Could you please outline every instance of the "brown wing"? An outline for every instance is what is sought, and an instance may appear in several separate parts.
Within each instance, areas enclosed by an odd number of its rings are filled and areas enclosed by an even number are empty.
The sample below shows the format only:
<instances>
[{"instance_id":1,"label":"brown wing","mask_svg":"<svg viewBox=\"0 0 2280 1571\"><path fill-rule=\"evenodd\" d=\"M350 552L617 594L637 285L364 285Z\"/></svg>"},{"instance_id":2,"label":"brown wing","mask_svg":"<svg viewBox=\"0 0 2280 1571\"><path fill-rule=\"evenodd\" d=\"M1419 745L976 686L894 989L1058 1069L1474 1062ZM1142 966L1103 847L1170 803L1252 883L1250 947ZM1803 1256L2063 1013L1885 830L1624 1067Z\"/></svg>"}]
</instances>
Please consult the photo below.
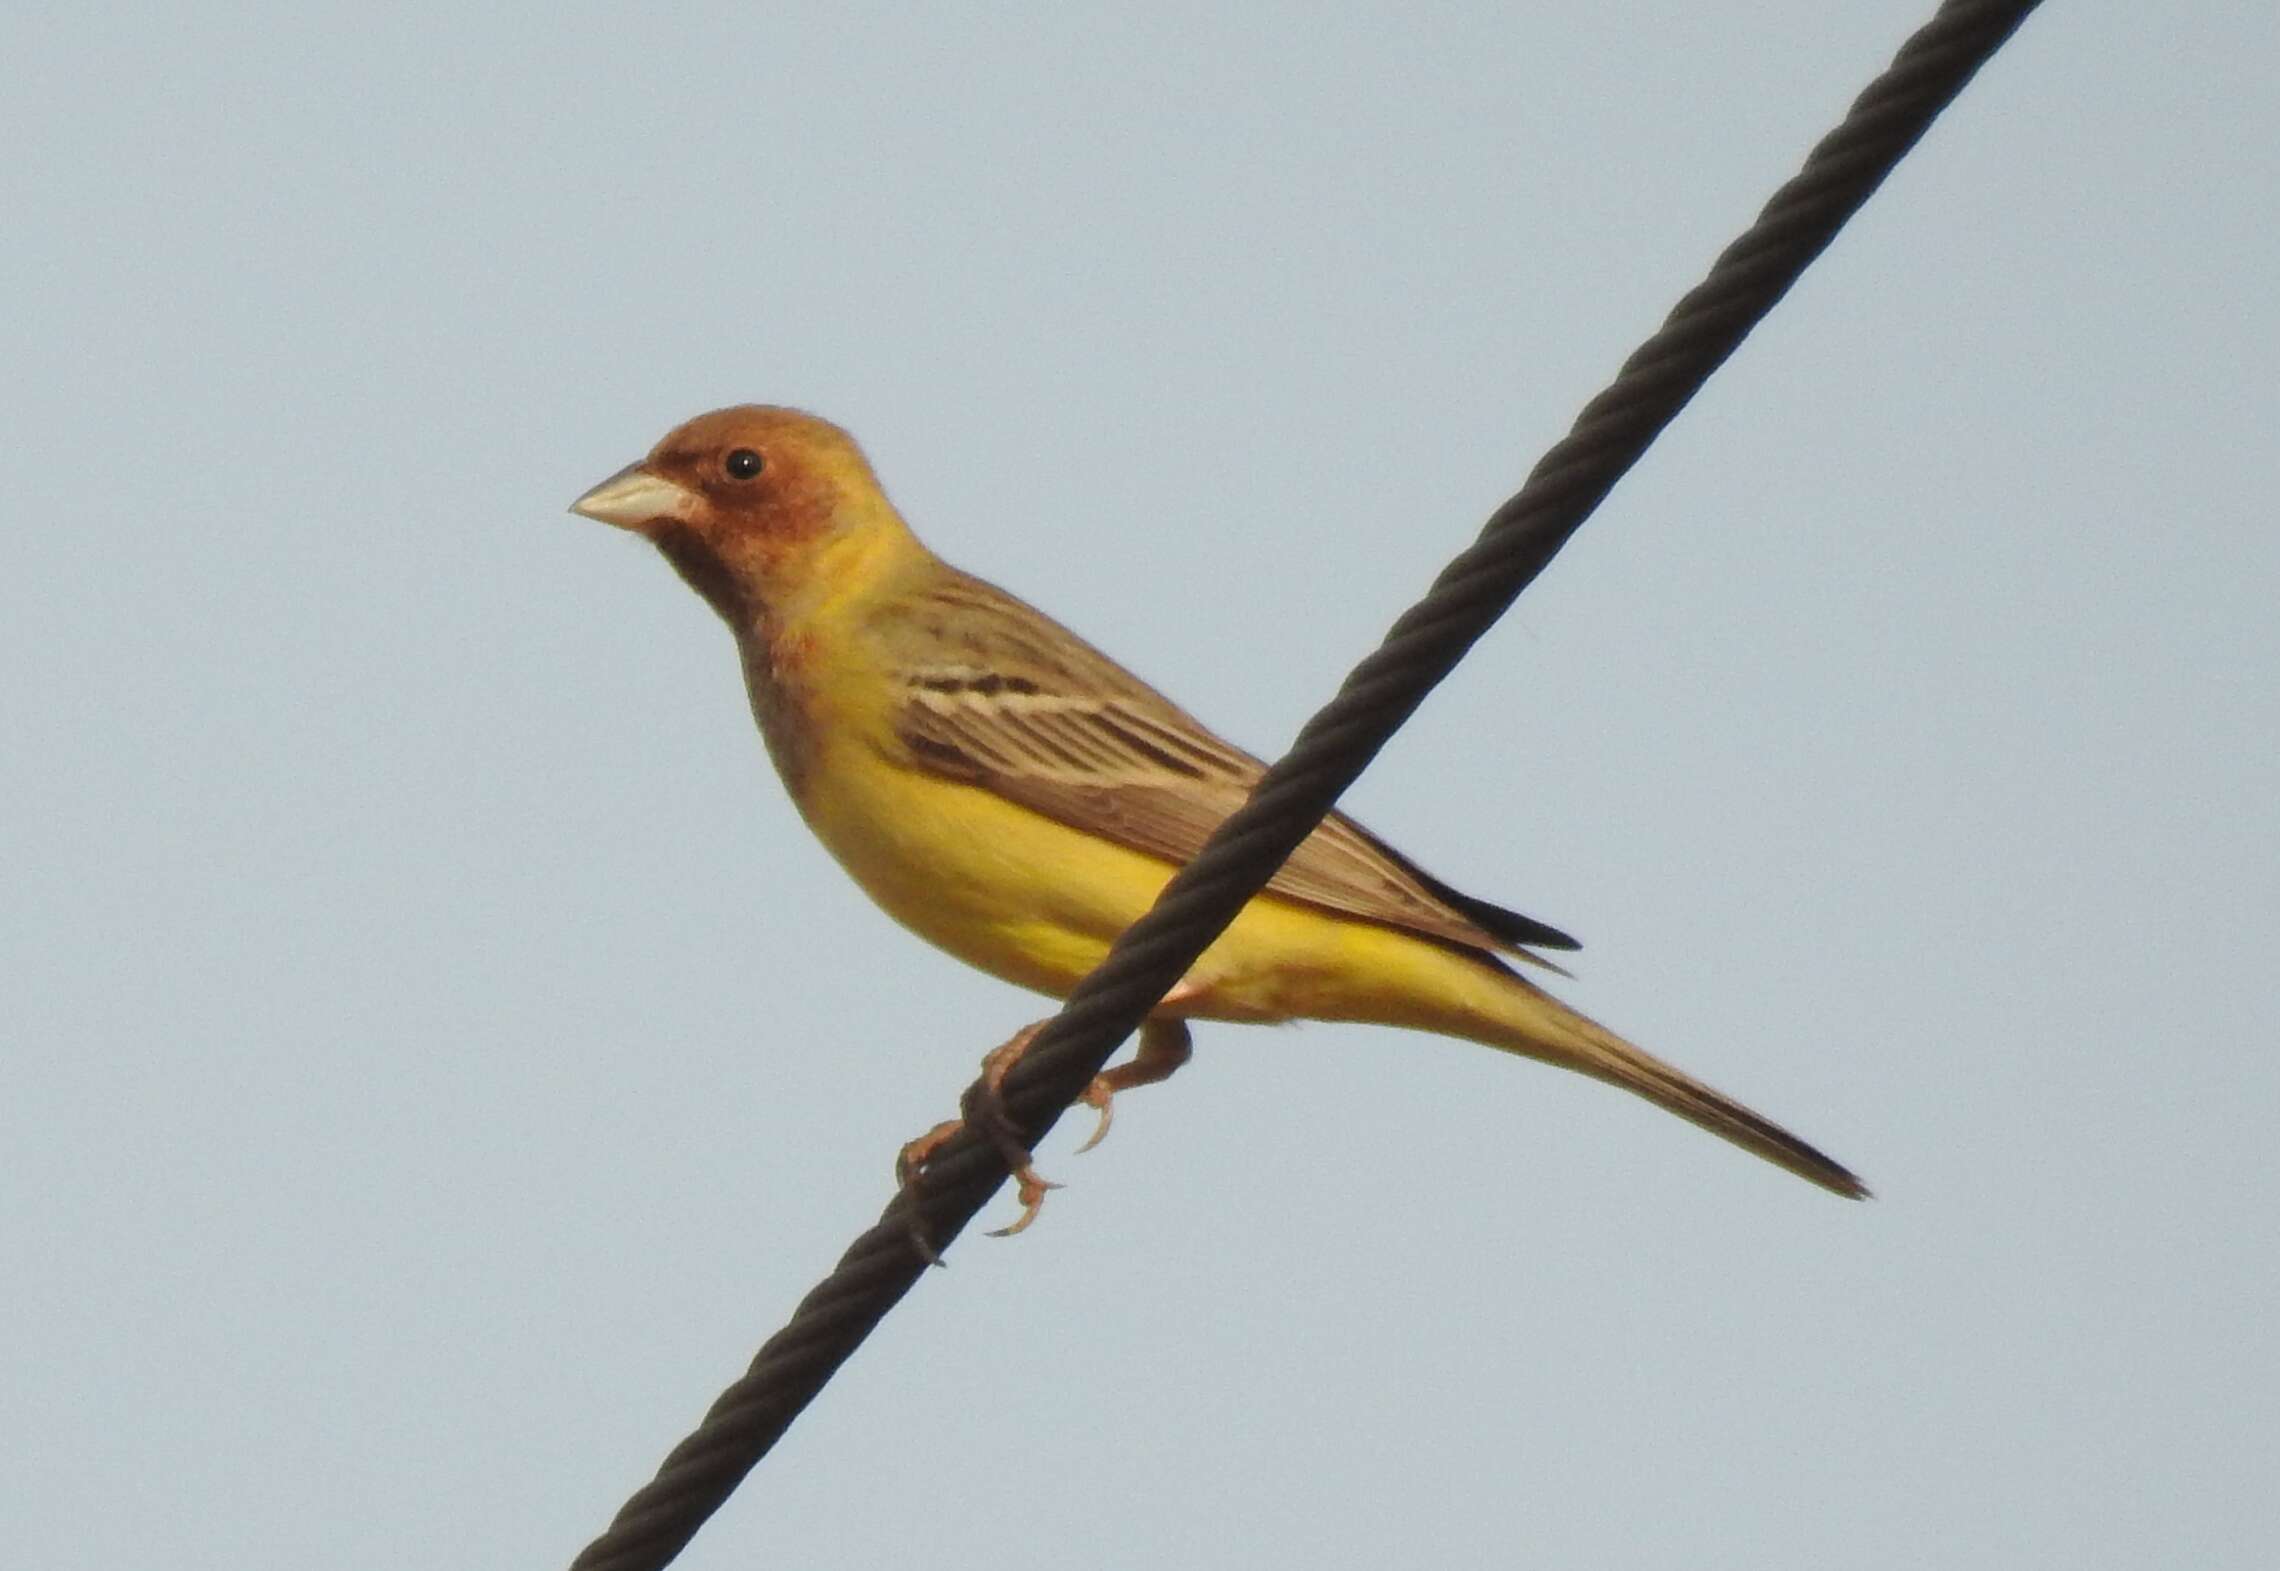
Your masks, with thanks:
<instances>
[{"instance_id":1,"label":"brown wing","mask_svg":"<svg viewBox=\"0 0 2280 1571\"><path fill-rule=\"evenodd\" d=\"M900 737L917 758L945 775L974 782L1058 821L1179 865L1193 857L1216 826L1242 804L1263 772L1260 761L1226 743L1133 676L1037 611L993 586L961 573L895 610L908 624L891 638L906 691L896 722ZM1275 895L1474 949L1524 954L1523 944L1573 950L1577 943L1559 930L1463 895L1434 879L1350 819L1333 812L1298 849L1266 886Z\"/></svg>"}]
</instances>

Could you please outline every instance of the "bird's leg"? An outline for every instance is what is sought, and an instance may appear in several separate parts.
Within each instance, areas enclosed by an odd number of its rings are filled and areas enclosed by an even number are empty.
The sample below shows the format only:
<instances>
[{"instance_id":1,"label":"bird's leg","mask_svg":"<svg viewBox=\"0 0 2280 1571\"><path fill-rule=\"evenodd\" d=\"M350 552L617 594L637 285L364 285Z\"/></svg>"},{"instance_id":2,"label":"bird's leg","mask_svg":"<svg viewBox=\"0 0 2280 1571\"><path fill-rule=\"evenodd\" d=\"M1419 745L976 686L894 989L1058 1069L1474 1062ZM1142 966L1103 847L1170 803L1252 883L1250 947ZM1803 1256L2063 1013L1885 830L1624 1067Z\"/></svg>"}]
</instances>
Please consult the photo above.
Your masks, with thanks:
<instances>
[{"instance_id":1,"label":"bird's leg","mask_svg":"<svg viewBox=\"0 0 2280 1571\"><path fill-rule=\"evenodd\" d=\"M1108 1069L1095 1076L1078 1100L1099 1112L1097 1127L1077 1149L1080 1154L1093 1148L1108 1134L1112 1122L1114 1097L1117 1092L1164 1081L1186 1064L1192 1056L1191 1034L1184 1019L1154 1015L1142 1024L1133 1060ZM1177 999L1181 989L1168 996Z\"/></svg>"},{"instance_id":2,"label":"bird's leg","mask_svg":"<svg viewBox=\"0 0 2280 1571\"><path fill-rule=\"evenodd\" d=\"M981 1079L962 1104L963 1118L943 1121L902 1147L896 1161L897 1182L913 1198L924 1164L960 1130L970 1123L992 1142L1015 1179L1022 1213L1010 1226L992 1231L991 1237L1013 1236L1023 1231L1037 1218L1047 1192L1060 1186L1041 1177L1001 1101L1002 1081L1046 1023L1041 1020L1023 1029L984 1057ZM1099 1123L1078 1151L1088 1151L1109 1133L1115 1093L1165 1080L1188 1062L1193 1052L1186 1020L1158 1014L1143 1022L1133 1060L1096 1074L1078 1100L1099 1112ZM1188 1002L1201 991L1185 981L1165 996L1165 1004ZM913 1235L923 1256L932 1258L913 1209Z\"/></svg>"},{"instance_id":3,"label":"bird's leg","mask_svg":"<svg viewBox=\"0 0 2280 1571\"><path fill-rule=\"evenodd\" d=\"M1024 1231L1037 1217L1047 1192L1061 1186L1042 1178L1033 1165L1033 1155L1005 1110L1002 1097L1002 1081L1047 1022L1042 1020L1026 1027L984 1057L982 1078L960 1105L969 1123L978 1118L982 1133L991 1140L1015 1179L1022 1213L1011 1225L991 1232L990 1237L1009 1237Z\"/></svg>"},{"instance_id":4,"label":"bird's leg","mask_svg":"<svg viewBox=\"0 0 2280 1571\"><path fill-rule=\"evenodd\" d=\"M1024 1211L1013 1225L991 1234L1004 1237L1022 1231L1034 1220L1048 1191L1058 1186L1038 1175L1030 1153L1004 1109L1000 1094L1003 1078L1020 1058L1045 1022L1039 1021L1023 1029L984 1057L979 1096L972 1096L961 1106L966 1117L944 1121L902 1147L895 1164L898 1183L905 1191L914 1190L924 1165L943 1145L970 1122L992 1143L1017 1181L1017 1194Z\"/></svg>"},{"instance_id":5,"label":"bird's leg","mask_svg":"<svg viewBox=\"0 0 2280 1571\"><path fill-rule=\"evenodd\" d=\"M917 1255L926 1265L939 1266L943 1264L933 1244L920 1207L919 1184L924 1163L962 1126L960 1120L941 1121L924 1134L905 1143L898 1152L895 1169L899 1195L905 1202L905 1229Z\"/></svg>"}]
</instances>

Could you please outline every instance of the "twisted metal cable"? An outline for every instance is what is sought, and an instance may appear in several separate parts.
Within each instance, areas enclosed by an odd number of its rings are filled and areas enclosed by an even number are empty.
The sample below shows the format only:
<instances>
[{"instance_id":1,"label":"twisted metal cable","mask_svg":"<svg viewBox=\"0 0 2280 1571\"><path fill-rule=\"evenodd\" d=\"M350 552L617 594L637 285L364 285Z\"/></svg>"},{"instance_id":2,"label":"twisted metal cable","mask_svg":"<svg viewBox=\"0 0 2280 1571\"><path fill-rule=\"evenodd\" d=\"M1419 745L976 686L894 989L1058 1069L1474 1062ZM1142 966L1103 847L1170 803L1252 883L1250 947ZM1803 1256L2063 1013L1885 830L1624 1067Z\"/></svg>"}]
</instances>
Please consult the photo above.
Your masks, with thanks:
<instances>
[{"instance_id":1,"label":"twisted metal cable","mask_svg":"<svg viewBox=\"0 0 2280 1571\"><path fill-rule=\"evenodd\" d=\"M1259 890L1430 691L1517 598L1661 431L1765 316L2038 1L1947 0L1716 263L1487 524L1302 731L1287 754L1068 999L1003 1082L1003 1104L1028 1145L1036 1145L1149 1010ZM573 1571L650 1571L668 1564L926 1269L920 1233L938 1250L953 1240L1009 1175L992 1142L967 1131L931 1159L913 1217L903 1195L860 1237L607 1529L574 1560Z\"/></svg>"}]
</instances>

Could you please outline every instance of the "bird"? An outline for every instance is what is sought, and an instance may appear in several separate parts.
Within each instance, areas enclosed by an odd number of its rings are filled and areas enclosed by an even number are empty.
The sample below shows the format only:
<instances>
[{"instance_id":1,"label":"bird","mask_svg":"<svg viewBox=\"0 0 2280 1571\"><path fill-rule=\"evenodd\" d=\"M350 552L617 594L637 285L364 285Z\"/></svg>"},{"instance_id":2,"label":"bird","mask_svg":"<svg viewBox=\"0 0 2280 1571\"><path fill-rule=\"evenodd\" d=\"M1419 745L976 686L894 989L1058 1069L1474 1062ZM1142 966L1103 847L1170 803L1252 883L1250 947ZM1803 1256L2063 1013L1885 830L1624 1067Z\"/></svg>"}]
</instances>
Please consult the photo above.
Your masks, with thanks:
<instances>
[{"instance_id":1,"label":"bird","mask_svg":"<svg viewBox=\"0 0 2280 1571\"><path fill-rule=\"evenodd\" d=\"M906 524L853 437L825 419L790 407L745 404L704 413L672 429L644 456L578 496L571 511L644 537L731 630L763 745L800 817L857 884L902 926L983 972L1050 996L1065 996L1258 782L1265 767L1042 611L937 557ZM1516 969L1580 946L1562 930L1461 892L1334 810L1144 1019L1132 1059L1104 1070L1083 1093L1105 1134L1116 1094L1169 1078L1192 1054L1190 1022L1352 1021L1440 1033L1576 1072L1629 1091L1840 1197L1868 1195L1859 1177L1800 1138L1569 1007ZM1003 1234L1028 1227L1050 1187L1017 1143L1008 1155L1023 1213ZM896 1167L907 1184L959 1123L953 1119L904 1146ZM993 1088L1037 1028L1029 1027L984 1059Z\"/></svg>"}]
</instances>

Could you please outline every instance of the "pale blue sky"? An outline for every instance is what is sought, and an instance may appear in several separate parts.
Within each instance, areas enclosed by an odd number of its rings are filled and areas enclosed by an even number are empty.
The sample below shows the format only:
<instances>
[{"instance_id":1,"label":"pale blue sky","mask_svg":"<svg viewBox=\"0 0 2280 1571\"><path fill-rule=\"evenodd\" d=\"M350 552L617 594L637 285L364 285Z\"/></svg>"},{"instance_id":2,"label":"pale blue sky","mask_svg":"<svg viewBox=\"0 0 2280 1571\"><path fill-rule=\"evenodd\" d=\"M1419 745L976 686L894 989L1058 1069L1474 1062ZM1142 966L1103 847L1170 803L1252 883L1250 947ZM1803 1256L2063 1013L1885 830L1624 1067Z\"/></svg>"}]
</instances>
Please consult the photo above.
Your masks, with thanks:
<instances>
[{"instance_id":1,"label":"pale blue sky","mask_svg":"<svg viewBox=\"0 0 2280 1571\"><path fill-rule=\"evenodd\" d=\"M0 1251L0 1525L22 1566L554 1566L595 1532L887 1196L894 1147L948 1111L980 1053L1044 1006L934 954L868 907L806 836L764 765L724 632L645 547L562 509L686 414L744 398L806 404L853 427L918 529L947 556L1044 604L1243 743L1274 752L1879 67L1925 6L1727 5L647 9L13 8L8 21L0 406L15 519L0 545ZM1021 1241L962 1243L699 1539L684 1566L1835 1567L2264 1567L2280 1559L2274 1467L2280 888L2280 315L2275 12L2249 4L2047 7L1350 797L1359 816L1447 879L1582 935L1574 1001L1856 1165L1881 1198L1847 1206L1607 1089L1454 1044L1359 1028L1200 1029L1197 1062L1081 1160L1059 1134L1042 1163L1069 1186Z\"/></svg>"}]
</instances>

